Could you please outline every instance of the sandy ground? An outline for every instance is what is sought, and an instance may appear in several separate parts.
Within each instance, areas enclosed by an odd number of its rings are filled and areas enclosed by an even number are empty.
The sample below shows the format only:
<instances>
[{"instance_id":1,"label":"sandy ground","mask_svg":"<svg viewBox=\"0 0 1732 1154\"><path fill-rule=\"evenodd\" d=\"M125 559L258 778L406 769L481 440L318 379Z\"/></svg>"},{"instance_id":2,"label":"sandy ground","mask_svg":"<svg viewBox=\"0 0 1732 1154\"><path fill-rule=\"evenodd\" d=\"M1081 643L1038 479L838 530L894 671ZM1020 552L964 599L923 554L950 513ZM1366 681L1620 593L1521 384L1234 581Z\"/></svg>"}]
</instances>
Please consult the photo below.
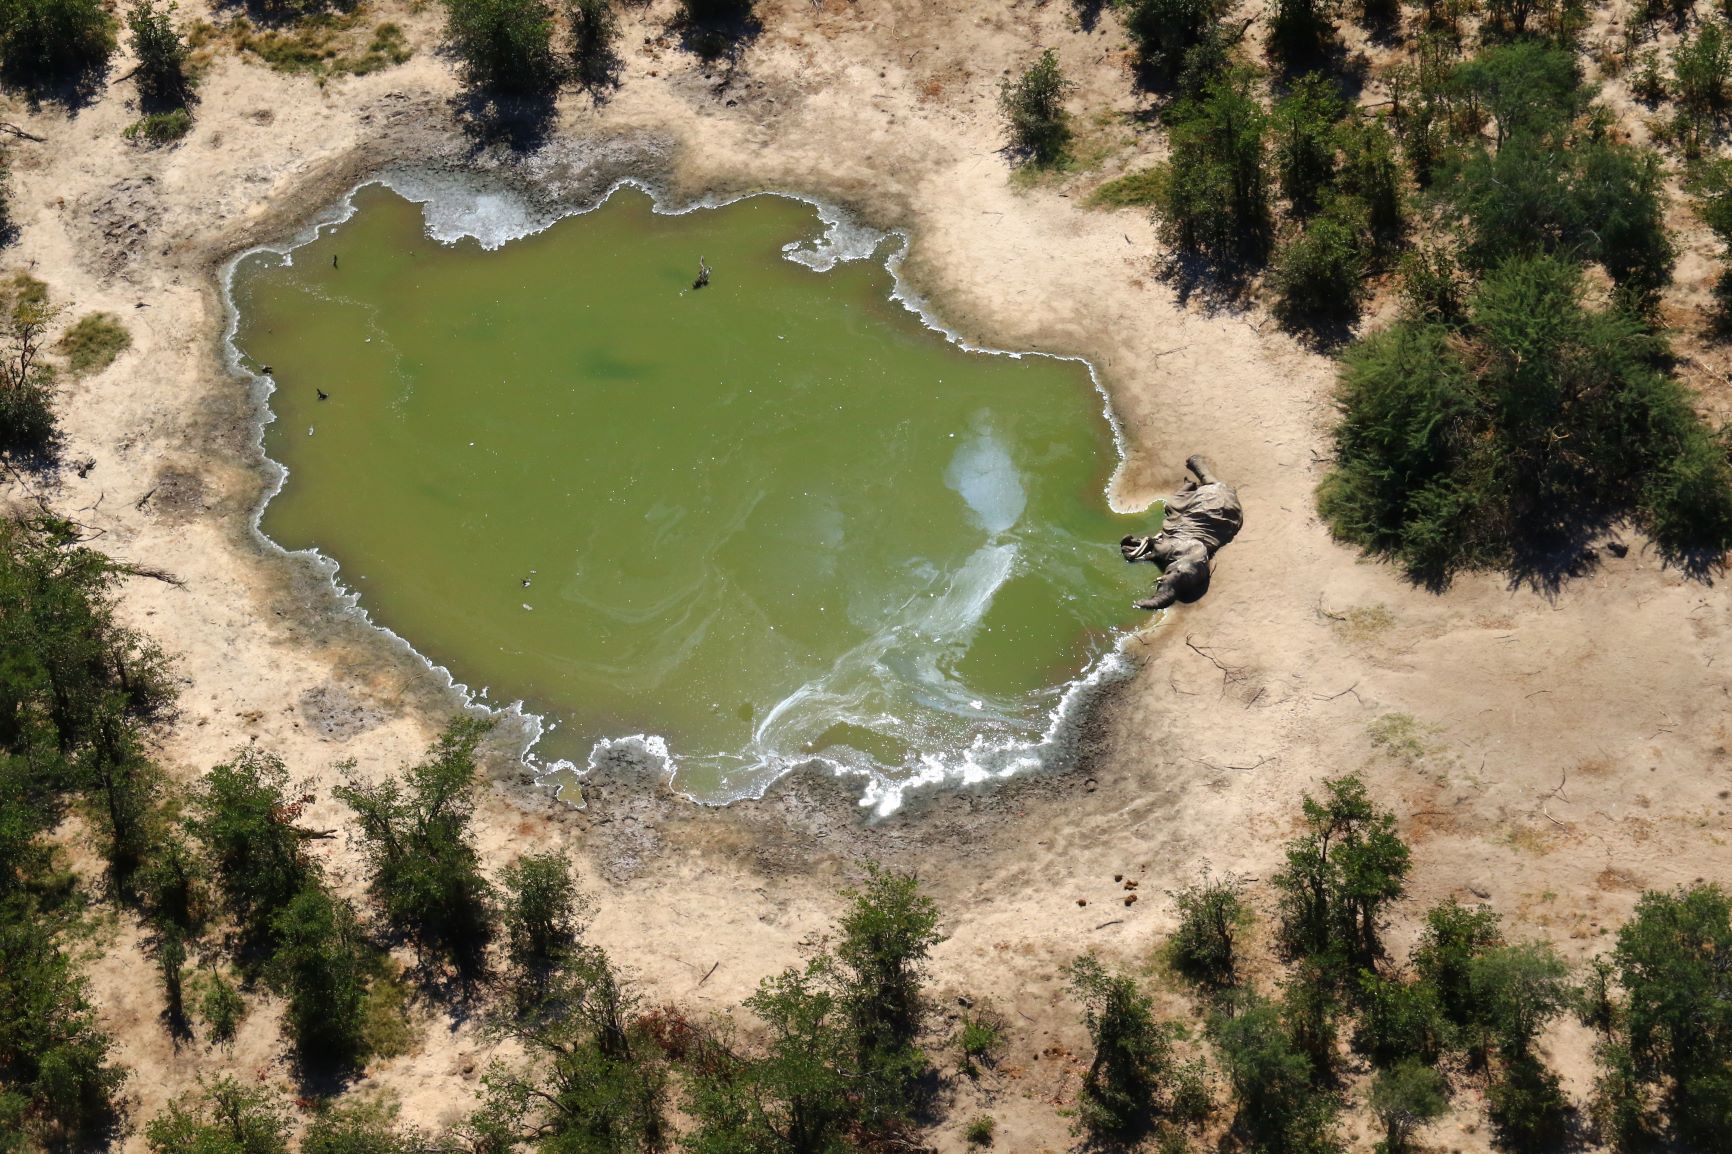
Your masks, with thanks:
<instances>
[{"instance_id":1,"label":"sandy ground","mask_svg":"<svg viewBox=\"0 0 1732 1154\"><path fill-rule=\"evenodd\" d=\"M570 94L537 169L577 188L635 170L682 194L780 187L825 197L914 236L906 272L947 321L982 342L1087 355L1102 371L1132 446L1124 495L1146 498L1177 482L1185 454L1206 450L1244 497L1247 527L1220 559L1211 595L1152 627L1138 645L1145 668L1102 706L1080 770L995 790L938 794L875 826L831 787L786 785L762 802L702 811L639 781L604 782L582 813L553 807L504 761L477 824L492 869L526 848L569 846L600 902L592 934L629 966L649 998L722 1013L821 934L840 905L834 891L871 855L922 872L946 914L932 975L947 1013L960 993L989 999L1010 1023L1011 1051L979 1084L947 1077L940 1149L961 1150L961 1125L980 1111L998 1116L1001 1149L1055 1152L1075 1144L1056 1108L1074 1095L1085 1040L1058 971L1082 947L1141 968L1173 920L1163 892L1211 866L1264 877L1295 824L1299 795L1327 775L1362 769L1415 846L1415 876L1391 937L1404 950L1419 910L1448 894L1490 901L1518 933L1550 937L1573 959L1601 951L1642 888L1732 876L1727 827L1731 607L1722 589L1666 569L1643 543L1550 593L1479 576L1434 596L1329 540L1310 499L1324 466L1332 364L1278 333L1262 312L1187 305L1156 275L1160 252L1145 216L1083 209L1087 189L1159 147L1137 124L1123 40L1110 17L1088 33L1060 3L956 6L872 0L764 4L764 31L732 73L709 72L665 34L669 2L626 14L624 85L603 106ZM103 550L172 571L184 585L135 578L124 587L124 614L178 655L182 717L162 738L162 762L188 780L248 741L277 750L320 790L315 824L342 822L327 793L340 760L383 773L415 756L452 706L451 694L392 643L346 620L309 565L261 546L248 527L264 481L255 441L256 399L221 364L222 305L212 270L234 250L283 233L375 167L403 161L460 162L472 147L453 125L457 84L430 15L378 10L404 20L417 55L404 66L323 86L220 54L203 82L196 128L179 147L151 151L122 140L136 93L120 82L80 109L15 107L4 116L48 140L11 146L20 237L0 263L33 270L70 309L121 314L135 343L109 370L67 386L68 460L94 459L86 478L67 470L48 496L90 526ZM268 999L230 1052L170 1044L154 975L124 919L93 966L94 992L117 1039L136 1121L220 1069L289 1085ZM1000 77L1047 45L1060 51L1095 168L1067 178L1012 179L993 102ZM473 1028L421 1006L413 1051L370 1067L360 1087L396 1096L408 1121L437 1126L470 1103L489 1054ZM1440 1149L1486 1149L1484 1114L1471 1091L1427 1138ZM1587 1035L1570 1025L1547 1040L1578 1098L1591 1079ZM319 846L352 885L357 861L340 839ZM1698 295L1713 265L1696 252L1680 268ZM1126 907L1116 873L1140 880L1141 902ZM1355 1148L1370 1148L1365 1123L1351 1119Z\"/></svg>"}]
</instances>

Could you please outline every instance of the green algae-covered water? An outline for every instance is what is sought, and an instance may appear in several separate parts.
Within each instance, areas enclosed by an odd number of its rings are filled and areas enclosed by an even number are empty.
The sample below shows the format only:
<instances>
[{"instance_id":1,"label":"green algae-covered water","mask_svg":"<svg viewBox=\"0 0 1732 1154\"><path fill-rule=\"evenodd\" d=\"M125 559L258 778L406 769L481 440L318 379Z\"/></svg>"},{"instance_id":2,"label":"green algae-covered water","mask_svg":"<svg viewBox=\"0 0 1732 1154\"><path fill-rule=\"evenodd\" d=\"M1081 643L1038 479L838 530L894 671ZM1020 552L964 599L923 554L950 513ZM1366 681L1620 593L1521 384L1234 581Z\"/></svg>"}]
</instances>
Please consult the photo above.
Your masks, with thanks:
<instances>
[{"instance_id":1,"label":"green algae-covered water","mask_svg":"<svg viewBox=\"0 0 1732 1154\"><path fill-rule=\"evenodd\" d=\"M678 787L704 801L741 797L813 758L867 776L867 799L887 809L908 780L973 780L1036 764L1051 745L1075 685L1107 674L1152 570L1124 565L1115 542L1149 520L1112 513L1105 492L1118 457L1100 397L1081 363L964 351L892 299L892 277L878 260L842 263L820 274L783 252L824 232L811 205L771 195L679 215L655 215L645 194L622 189L600 207L489 251L471 239L445 245L429 238L421 208L380 185L356 192L351 216L289 254L252 253L235 270L236 347L275 380L265 451L288 470L260 525L281 546L326 554L374 621L494 700L518 700L553 726L536 753L581 764L597 749L627 739L671 763ZM708 288L692 288L701 256L714 272Z\"/></svg>"}]
</instances>

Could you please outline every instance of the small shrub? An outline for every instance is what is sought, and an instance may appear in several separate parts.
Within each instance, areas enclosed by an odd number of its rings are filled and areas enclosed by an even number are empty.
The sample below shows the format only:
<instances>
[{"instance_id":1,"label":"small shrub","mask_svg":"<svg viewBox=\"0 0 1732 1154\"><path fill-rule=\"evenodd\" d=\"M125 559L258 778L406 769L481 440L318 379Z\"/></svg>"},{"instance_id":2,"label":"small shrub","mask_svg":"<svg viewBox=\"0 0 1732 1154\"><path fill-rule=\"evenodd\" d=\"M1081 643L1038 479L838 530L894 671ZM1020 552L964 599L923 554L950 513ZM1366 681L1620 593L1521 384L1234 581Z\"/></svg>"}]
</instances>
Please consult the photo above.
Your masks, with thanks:
<instances>
[{"instance_id":1,"label":"small shrub","mask_svg":"<svg viewBox=\"0 0 1732 1154\"><path fill-rule=\"evenodd\" d=\"M575 941L590 911L590 903L578 890L567 857L556 850L541 854L525 854L500 874L505 891L502 918L507 937L507 950L513 964L523 970L551 969Z\"/></svg>"},{"instance_id":2,"label":"small shrub","mask_svg":"<svg viewBox=\"0 0 1732 1154\"><path fill-rule=\"evenodd\" d=\"M167 106L185 106L191 95L191 86L185 69L191 51L172 25L175 6L172 0L165 9L158 9L151 0L136 0L127 15L132 49L138 62L133 76L144 102Z\"/></svg>"},{"instance_id":3,"label":"small shrub","mask_svg":"<svg viewBox=\"0 0 1732 1154\"><path fill-rule=\"evenodd\" d=\"M1234 1095L1240 1125L1259 1149L1324 1151L1338 1148L1332 1136L1335 1105L1329 1095L1317 1092L1313 1085L1314 1070L1310 1059L1295 1045L1284 1026L1278 1006L1253 995L1237 1007L1235 1013L1218 1012L1209 1019L1209 1033Z\"/></svg>"},{"instance_id":4,"label":"small shrub","mask_svg":"<svg viewBox=\"0 0 1732 1154\"><path fill-rule=\"evenodd\" d=\"M1200 96L1182 100L1173 108L1170 131L1171 159L1163 171L1160 202L1155 209L1162 240L1174 249L1222 265L1261 258L1266 249L1270 225L1269 193L1265 170L1267 117L1251 91L1249 77L1241 72L1211 80Z\"/></svg>"},{"instance_id":5,"label":"small shrub","mask_svg":"<svg viewBox=\"0 0 1732 1154\"><path fill-rule=\"evenodd\" d=\"M477 783L476 751L490 724L465 718L453 721L435 743L424 762L395 777L370 784L351 778L332 792L352 810L368 865L368 893L391 927L442 953L467 974L484 966L484 950L494 931L493 891L479 871L479 859L470 827Z\"/></svg>"},{"instance_id":6,"label":"small shrub","mask_svg":"<svg viewBox=\"0 0 1732 1154\"><path fill-rule=\"evenodd\" d=\"M972 1075L976 1073L979 1067L992 1065L997 1053L1004 1046L1004 1036L999 1024L983 1016L971 1015L964 1018L962 1028L958 1036L958 1044L963 1056L962 1066L965 1073Z\"/></svg>"},{"instance_id":7,"label":"small shrub","mask_svg":"<svg viewBox=\"0 0 1732 1154\"><path fill-rule=\"evenodd\" d=\"M40 299L34 298L29 286L40 282L20 282L9 307L0 314L0 453L36 457L49 453L58 435L58 423L53 411L54 375L53 368L42 360L44 334L56 313L46 302L44 293Z\"/></svg>"},{"instance_id":8,"label":"small shrub","mask_svg":"<svg viewBox=\"0 0 1732 1154\"><path fill-rule=\"evenodd\" d=\"M1079 1096L1079 1113L1083 1126L1095 1137L1135 1135L1146 1125L1163 1078L1171 1064L1170 1041L1153 1016L1151 998L1139 990L1133 978L1108 973L1093 956L1083 954L1068 967L1070 993L1083 1003L1085 1024L1095 1049L1095 1057L1083 1082Z\"/></svg>"},{"instance_id":9,"label":"small shrub","mask_svg":"<svg viewBox=\"0 0 1732 1154\"><path fill-rule=\"evenodd\" d=\"M210 1042L227 1045L233 1041L246 1011L245 1003L238 989L220 974L212 974L206 986L200 1002L200 1013L204 1020Z\"/></svg>"},{"instance_id":10,"label":"small shrub","mask_svg":"<svg viewBox=\"0 0 1732 1154\"><path fill-rule=\"evenodd\" d=\"M1370 1101L1372 1112L1384 1127L1385 1136L1379 1154L1406 1154L1416 1131L1443 1115L1447 1109L1447 1087L1443 1076L1434 1069L1416 1062L1407 1062L1381 1071L1371 1086Z\"/></svg>"},{"instance_id":11,"label":"small shrub","mask_svg":"<svg viewBox=\"0 0 1732 1154\"><path fill-rule=\"evenodd\" d=\"M1353 220L1337 211L1315 217L1276 251L1271 278L1276 297L1274 312L1288 328L1302 329L1313 326L1351 323L1358 317L1367 263L1360 231Z\"/></svg>"},{"instance_id":12,"label":"small shrub","mask_svg":"<svg viewBox=\"0 0 1732 1154\"><path fill-rule=\"evenodd\" d=\"M1370 967L1382 953L1380 936L1383 909L1402 894L1411 859L1407 846L1397 837L1394 814L1372 802L1361 777L1350 775L1325 781L1324 799L1303 798L1305 832L1286 845L1286 864L1274 877L1280 911L1279 939L1283 953L1292 960L1314 960L1334 971L1346 966Z\"/></svg>"},{"instance_id":13,"label":"small shrub","mask_svg":"<svg viewBox=\"0 0 1732 1154\"><path fill-rule=\"evenodd\" d=\"M996 1130L996 1121L991 1115L981 1115L970 1120L964 1131L965 1140L972 1146L992 1146Z\"/></svg>"},{"instance_id":14,"label":"small shrub","mask_svg":"<svg viewBox=\"0 0 1732 1154\"><path fill-rule=\"evenodd\" d=\"M225 1074L203 1090L200 1096L170 1103L165 1111L146 1124L145 1142L153 1154L205 1154L287 1154L291 1119L279 1094L265 1087L249 1087Z\"/></svg>"},{"instance_id":15,"label":"small shrub","mask_svg":"<svg viewBox=\"0 0 1732 1154\"><path fill-rule=\"evenodd\" d=\"M1598 518L1631 515L1671 554L1715 558L1732 548L1732 472L1727 472L1726 441L1703 425L1681 384L1665 372L1663 340L1627 309L1588 308L1578 268L1554 258L1509 259L1481 279L1464 326L1403 320L1346 351L1338 402L1344 418L1336 431L1337 466L1318 490L1319 509L1339 537L1393 557L1417 580L1442 586L1457 569L1500 566L1565 548Z\"/></svg>"},{"instance_id":16,"label":"small shrub","mask_svg":"<svg viewBox=\"0 0 1732 1154\"><path fill-rule=\"evenodd\" d=\"M1296 214L1307 215L1316 209L1321 192L1332 182L1336 165L1336 129L1347 111L1332 79L1321 73L1311 73L1297 81L1288 95L1276 103L1270 119L1274 164L1282 193Z\"/></svg>"},{"instance_id":17,"label":"small shrub","mask_svg":"<svg viewBox=\"0 0 1732 1154\"><path fill-rule=\"evenodd\" d=\"M123 131L123 136L128 140L139 141L158 146L174 143L190 133L193 121L190 114L185 108L176 108L168 111L149 113L128 125Z\"/></svg>"},{"instance_id":18,"label":"small shrub","mask_svg":"<svg viewBox=\"0 0 1732 1154\"><path fill-rule=\"evenodd\" d=\"M1667 892L1644 892L1632 917L1620 928L1613 960L1627 999L1628 1080L1660 1094L1672 1130L1686 1147L1709 1151L1723 1145L1730 1099L1726 1072L1732 1062L1732 1031L1727 1028L1726 971L1723 959L1732 958L1732 898L1716 884L1699 884Z\"/></svg>"},{"instance_id":19,"label":"small shrub","mask_svg":"<svg viewBox=\"0 0 1732 1154\"><path fill-rule=\"evenodd\" d=\"M396 1108L377 1102L328 1102L315 1112L302 1138L298 1154L413 1154L428 1147L418 1142L412 1142L396 1129Z\"/></svg>"},{"instance_id":20,"label":"small shrub","mask_svg":"<svg viewBox=\"0 0 1732 1154\"><path fill-rule=\"evenodd\" d=\"M1038 166L1051 166L1062 159L1071 134L1062 101L1071 87L1061 72L1055 51L1049 49L1017 79L1003 81L999 96L1000 109L1007 121L1014 149Z\"/></svg>"},{"instance_id":21,"label":"small shrub","mask_svg":"<svg viewBox=\"0 0 1732 1154\"><path fill-rule=\"evenodd\" d=\"M365 1024L366 974L371 966L354 912L347 901L334 897L320 885L309 885L274 917L271 930L278 945L270 966L274 982L287 998L286 1027L301 1061L312 1067L342 1069L351 1067L365 1055Z\"/></svg>"},{"instance_id":22,"label":"small shrub","mask_svg":"<svg viewBox=\"0 0 1732 1154\"><path fill-rule=\"evenodd\" d=\"M1362 970L1359 977L1358 1003L1360 1012L1353 1036L1353 1047L1381 1068L1392 1068L1406 1062L1415 1061L1428 1065L1435 1062L1441 1054L1448 1025L1439 1006L1435 988L1425 980L1410 982Z\"/></svg>"},{"instance_id":23,"label":"small shrub","mask_svg":"<svg viewBox=\"0 0 1732 1154\"><path fill-rule=\"evenodd\" d=\"M1206 871L1200 882L1172 893L1179 915L1179 925L1167 945L1167 959L1174 969L1190 980L1207 988L1224 989L1237 985L1236 937L1249 924L1250 914L1243 900L1244 881L1231 874L1213 881Z\"/></svg>"},{"instance_id":24,"label":"small shrub","mask_svg":"<svg viewBox=\"0 0 1732 1154\"><path fill-rule=\"evenodd\" d=\"M1452 254L1442 247L1418 247L1404 255L1399 265L1398 274L1403 316L1412 320L1453 325L1465 319L1467 282Z\"/></svg>"}]
</instances>

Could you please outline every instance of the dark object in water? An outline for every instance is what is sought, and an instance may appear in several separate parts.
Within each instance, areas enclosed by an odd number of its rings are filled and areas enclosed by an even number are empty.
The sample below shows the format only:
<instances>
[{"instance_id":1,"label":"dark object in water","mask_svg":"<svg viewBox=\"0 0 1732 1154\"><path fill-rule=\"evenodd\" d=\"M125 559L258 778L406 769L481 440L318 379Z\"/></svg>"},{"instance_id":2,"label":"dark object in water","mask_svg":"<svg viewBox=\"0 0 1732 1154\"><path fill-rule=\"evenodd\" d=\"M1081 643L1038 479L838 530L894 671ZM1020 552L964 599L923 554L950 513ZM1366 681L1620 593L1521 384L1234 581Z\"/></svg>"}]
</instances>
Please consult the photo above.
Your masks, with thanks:
<instances>
[{"instance_id":1,"label":"dark object in water","mask_svg":"<svg viewBox=\"0 0 1732 1154\"><path fill-rule=\"evenodd\" d=\"M339 267L338 262L338 255L334 253L332 259L332 265L333 269L337 269Z\"/></svg>"},{"instance_id":2,"label":"dark object in water","mask_svg":"<svg viewBox=\"0 0 1732 1154\"><path fill-rule=\"evenodd\" d=\"M709 284L710 278L710 270L701 255L699 273L693 284L694 291L705 287Z\"/></svg>"},{"instance_id":3,"label":"dark object in water","mask_svg":"<svg viewBox=\"0 0 1732 1154\"><path fill-rule=\"evenodd\" d=\"M316 387L317 400L322 402L329 399L329 394L322 389Z\"/></svg>"},{"instance_id":4,"label":"dark object in water","mask_svg":"<svg viewBox=\"0 0 1732 1154\"><path fill-rule=\"evenodd\" d=\"M1121 542L1121 551L1128 562L1147 561L1161 565L1163 571L1155 584L1152 596L1134 603L1135 607L1151 611L1165 608L1176 601L1190 603L1200 598L1208 590L1212 555L1235 537L1243 523L1242 508L1235 489L1214 476L1210 462L1200 455L1192 455L1185 464L1197 480L1188 482L1166 502L1162 531L1150 537L1125 536Z\"/></svg>"}]
</instances>

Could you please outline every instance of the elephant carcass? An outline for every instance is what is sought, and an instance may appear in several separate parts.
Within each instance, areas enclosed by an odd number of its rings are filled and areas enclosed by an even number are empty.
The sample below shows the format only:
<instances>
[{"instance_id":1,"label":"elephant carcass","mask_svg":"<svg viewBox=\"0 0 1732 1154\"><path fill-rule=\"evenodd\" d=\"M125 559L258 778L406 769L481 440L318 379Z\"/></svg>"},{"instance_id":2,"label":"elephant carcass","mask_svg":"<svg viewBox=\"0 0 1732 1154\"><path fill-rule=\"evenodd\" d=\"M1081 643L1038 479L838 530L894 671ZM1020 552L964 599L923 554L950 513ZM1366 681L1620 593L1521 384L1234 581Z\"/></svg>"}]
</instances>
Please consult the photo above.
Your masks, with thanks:
<instances>
[{"instance_id":1,"label":"elephant carcass","mask_svg":"<svg viewBox=\"0 0 1732 1154\"><path fill-rule=\"evenodd\" d=\"M1235 489L1215 476L1209 460L1194 454L1185 463L1196 480L1187 480L1183 487L1165 502L1165 515L1162 530L1153 536L1126 536L1121 542L1121 551L1128 562L1147 561L1160 565L1163 570L1150 597L1135 603L1137 609L1160 610L1176 602L1193 603L1208 590L1212 556L1234 538L1243 524L1242 507Z\"/></svg>"}]
</instances>

